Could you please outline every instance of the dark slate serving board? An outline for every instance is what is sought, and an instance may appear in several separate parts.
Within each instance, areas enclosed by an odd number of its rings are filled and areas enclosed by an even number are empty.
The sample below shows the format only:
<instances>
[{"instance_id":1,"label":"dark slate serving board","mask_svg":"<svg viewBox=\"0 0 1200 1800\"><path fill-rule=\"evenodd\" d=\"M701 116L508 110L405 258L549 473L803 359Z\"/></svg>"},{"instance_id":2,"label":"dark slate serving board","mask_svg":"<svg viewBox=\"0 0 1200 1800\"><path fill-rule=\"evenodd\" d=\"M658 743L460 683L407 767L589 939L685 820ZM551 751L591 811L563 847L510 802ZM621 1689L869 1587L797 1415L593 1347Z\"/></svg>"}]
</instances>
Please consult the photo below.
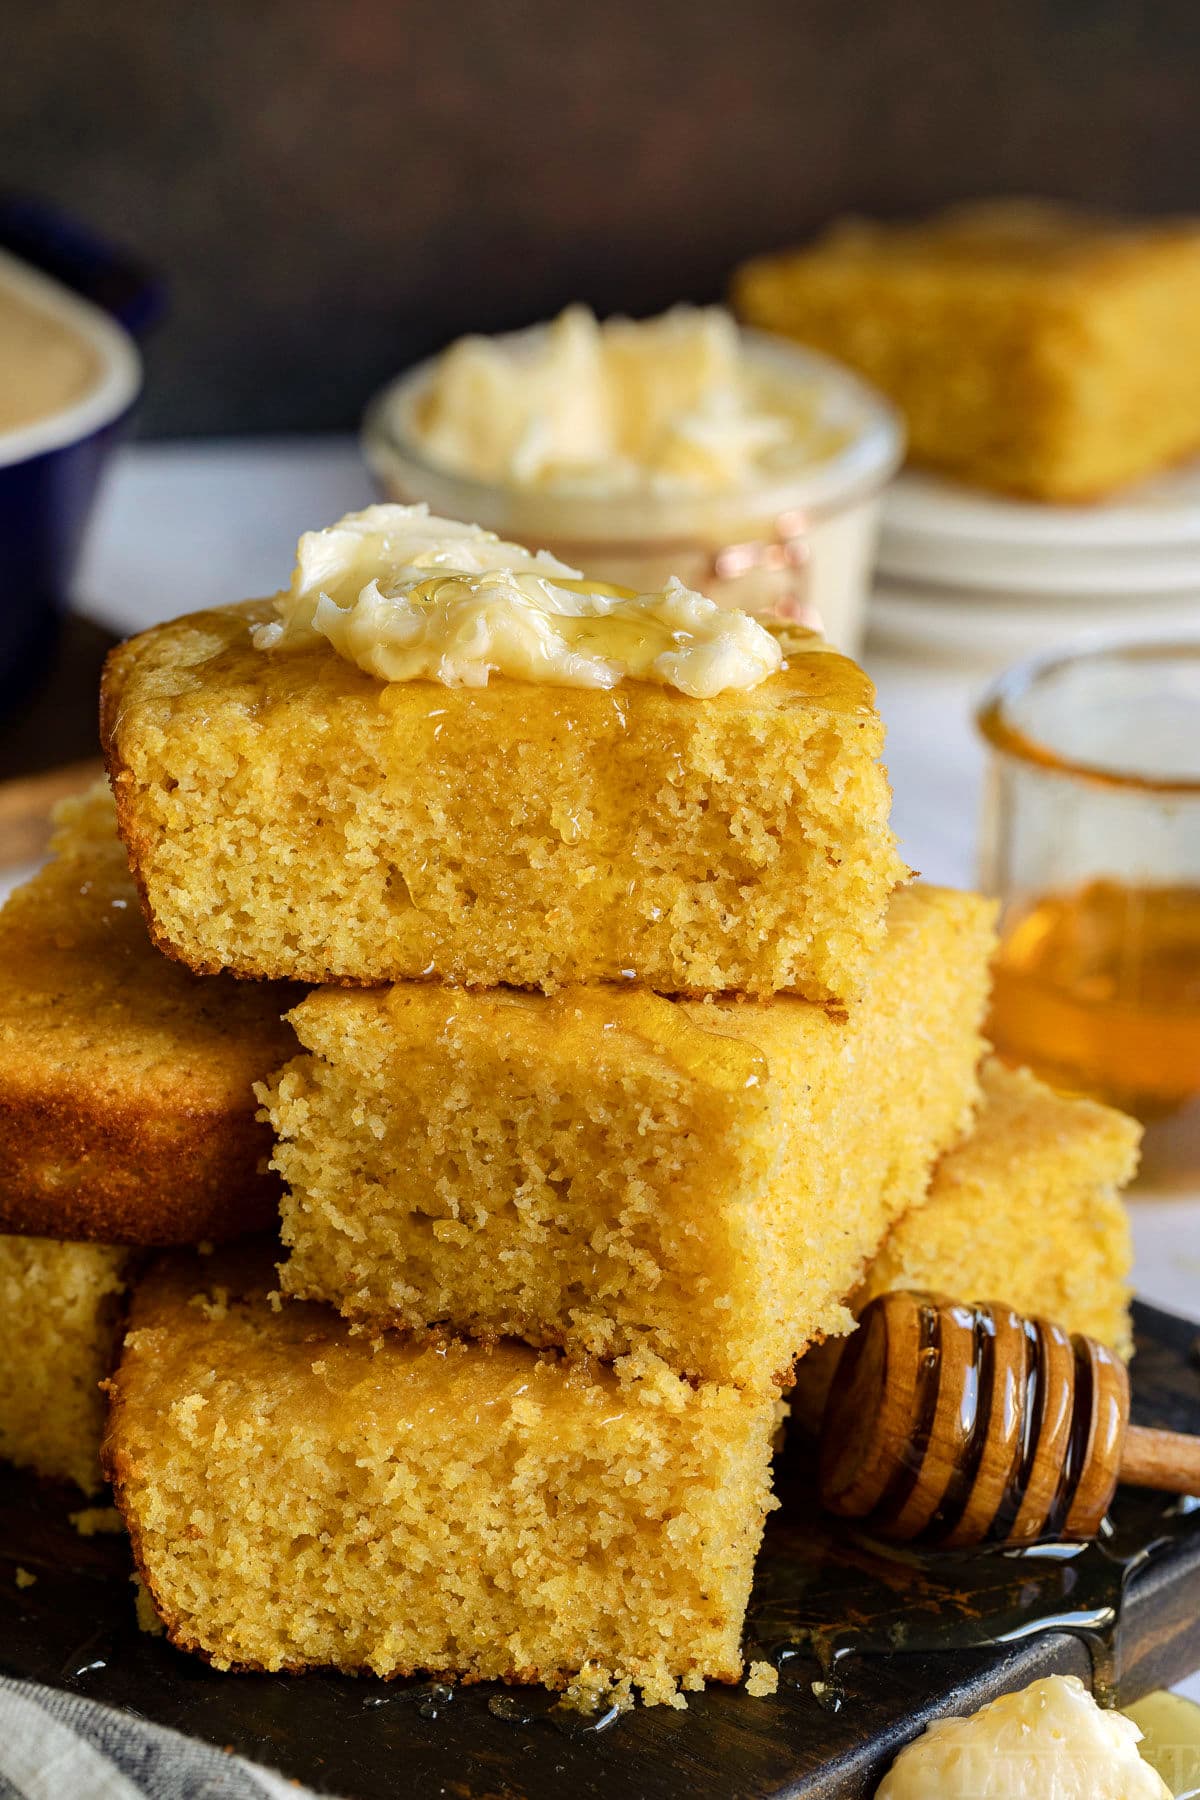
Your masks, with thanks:
<instances>
[{"instance_id":1,"label":"dark slate serving board","mask_svg":"<svg viewBox=\"0 0 1200 1800\"><path fill-rule=\"evenodd\" d=\"M739 1686L689 1696L687 1712L639 1708L620 1719L588 1723L557 1711L542 1690L462 1688L313 1675L297 1678L223 1675L135 1630L127 1548L119 1537L79 1538L66 1517L79 1502L10 1472L0 1479L0 1668L112 1703L268 1763L318 1788L358 1800L451 1795L460 1800L607 1800L616 1795L659 1800L775 1796L852 1800L869 1793L900 1744L936 1715L965 1710L1047 1672L1077 1673L1125 1702L1200 1667L1200 1504L1122 1490L1106 1543L1062 1554L963 1553L923 1559L890 1554L829 1524L814 1510L808 1449L796 1438L784 1452L777 1486L784 1506L768 1526L749 1619L749 1653L777 1662L781 1684L774 1698L753 1699ZM1200 1432L1200 1374L1194 1325L1139 1305L1135 1413L1141 1422ZM17 1564L37 1574L35 1586L16 1588Z\"/></svg>"}]
</instances>

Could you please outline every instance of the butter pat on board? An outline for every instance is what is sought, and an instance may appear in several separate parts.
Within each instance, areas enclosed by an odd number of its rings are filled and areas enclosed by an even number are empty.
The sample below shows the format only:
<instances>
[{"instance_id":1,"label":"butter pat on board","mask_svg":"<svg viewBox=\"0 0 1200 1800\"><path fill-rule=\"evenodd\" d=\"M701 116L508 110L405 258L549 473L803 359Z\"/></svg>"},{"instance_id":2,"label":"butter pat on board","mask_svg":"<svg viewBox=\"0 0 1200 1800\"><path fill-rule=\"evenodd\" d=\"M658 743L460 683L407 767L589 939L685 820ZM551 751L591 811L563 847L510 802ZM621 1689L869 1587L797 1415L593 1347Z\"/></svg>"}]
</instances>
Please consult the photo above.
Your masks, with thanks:
<instances>
[{"instance_id":1,"label":"butter pat on board","mask_svg":"<svg viewBox=\"0 0 1200 1800\"><path fill-rule=\"evenodd\" d=\"M1138 1753L1139 1727L1121 1713L1102 1709L1076 1676L1050 1676L989 1703L970 1717L937 1720L902 1751L876 1793L877 1800L1052 1800L1172 1800L1164 1780Z\"/></svg>"}]
</instances>

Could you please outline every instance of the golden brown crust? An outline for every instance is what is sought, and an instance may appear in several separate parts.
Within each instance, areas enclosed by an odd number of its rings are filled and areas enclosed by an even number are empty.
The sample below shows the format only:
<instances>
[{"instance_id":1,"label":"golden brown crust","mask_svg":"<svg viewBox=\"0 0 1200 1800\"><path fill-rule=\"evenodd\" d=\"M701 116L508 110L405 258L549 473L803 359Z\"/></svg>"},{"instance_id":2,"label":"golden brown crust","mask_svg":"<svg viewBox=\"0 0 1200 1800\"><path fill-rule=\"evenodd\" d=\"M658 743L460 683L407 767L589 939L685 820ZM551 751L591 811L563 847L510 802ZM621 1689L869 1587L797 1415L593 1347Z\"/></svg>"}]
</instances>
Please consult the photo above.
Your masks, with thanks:
<instances>
[{"instance_id":1,"label":"golden brown crust","mask_svg":"<svg viewBox=\"0 0 1200 1800\"><path fill-rule=\"evenodd\" d=\"M125 1481L132 1472L128 1466L129 1460L120 1448L121 1437L120 1422L125 1407L125 1396L120 1383L119 1355L112 1374L100 1386L108 1401L106 1422L99 1453L101 1470L112 1489L114 1503L121 1517L128 1535L138 1580L146 1591L171 1643L180 1649L189 1649L209 1660L198 1645L188 1642L177 1617L172 1615L157 1592L145 1558L135 1509L129 1503ZM126 1324L132 1309L131 1303L126 1309Z\"/></svg>"},{"instance_id":2,"label":"golden brown crust","mask_svg":"<svg viewBox=\"0 0 1200 1800\"><path fill-rule=\"evenodd\" d=\"M99 725L101 750L110 789L115 804L117 833L127 852L130 873L151 943L158 951L200 975L220 973L219 968L186 963L176 948L159 934L142 872L142 864L146 849L145 836L137 831L135 810L131 802L133 776L120 751L117 723L125 672L139 639L134 637L114 647L106 657L101 677L99 701Z\"/></svg>"},{"instance_id":3,"label":"golden brown crust","mask_svg":"<svg viewBox=\"0 0 1200 1800\"><path fill-rule=\"evenodd\" d=\"M280 1183L266 1166L271 1151L271 1131L255 1121L249 1105L236 1110L177 1109L153 1118L139 1105L120 1107L85 1094L74 1096L4 1087L0 1078L0 1232L149 1247L231 1239L272 1228L277 1218Z\"/></svg>"},{"instance_id":4,"label":"golden brown crust","mask_svg":"<svg viewBox=\"0 0 1200 1800\"><path fill-rule=\"evenodd\" d=\"M147 940L107 791L100 786L60 807L52 860L29 882L13 892L0 915L0 946L8 973L0 999L0 1231L105 1243L155 1246L225 1240L275 1226L280 1185L268 1168L272 1136L256 1119L252 1084L285 1058L295 1039L280 1014L299 997L299 989L264 985L251 992L224 980L205 983L158 955Z\"/></svg>"}]
</instances>

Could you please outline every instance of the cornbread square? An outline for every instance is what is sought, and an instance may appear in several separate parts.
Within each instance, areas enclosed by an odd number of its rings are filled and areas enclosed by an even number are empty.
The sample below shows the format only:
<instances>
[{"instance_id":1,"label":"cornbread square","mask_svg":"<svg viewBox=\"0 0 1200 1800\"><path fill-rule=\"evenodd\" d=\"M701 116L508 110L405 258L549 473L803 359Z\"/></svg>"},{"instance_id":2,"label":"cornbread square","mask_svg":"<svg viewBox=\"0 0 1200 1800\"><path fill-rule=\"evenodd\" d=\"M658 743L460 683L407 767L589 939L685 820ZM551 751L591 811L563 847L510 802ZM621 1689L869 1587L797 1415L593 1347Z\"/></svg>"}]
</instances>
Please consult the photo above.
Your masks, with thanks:
<instances>
[{"instance_id":1,"label":"cornbread square","mask_svg":"<svg viewBox=\"0 0 1200 1800\"><path fill-rule=\"evenodd\" d=\"M218 1668L293 1669L324 1665L387 1676L416 1673L563 1685L582 1671L603 1684L638 1683L648 1700L671 1700L677 1683L741 1676L740 1632L770 1493L769 1467L775 1408L771 1400L711 1385L694 1388L648 1356L612 1367L569 1362L512 1344L478 1347L431 1337L357 1336L328 1309L293 1304L274 1311L250 1271L164 1266L139 1286L113 1393L104 1457L144 1581L175 1645L200 1652Z\"/></svg>"},{"instance_id":2,"label":"cornbread square","mask_svg":"<svg viewBox=\"0 0 1200 1800\"><path fill-rule=\"evenodd\" d=\"M890 396L906 415L913 459L980 485L1048 501L1090 501L1200 449L1200 221L1131 225L1033 202L994 202L950 211L920 223L889 224L843 221L806 249L764 257L745 265L734 279L734 300L744 320L813 344L851 365Z\"/></svg>"},{"instance_id":3,"label":"cornbread square","mask_svg":"<svg viewBox=\"0 0 1200 1800\"><path fill-rule=\"evenodd\" d=\"M417 1327L440 1323L479 1337L507 1334L609 1358L643 1347L689 1377L756 1386L787 1381L792 1360L813 1337L850 1328L843 1302L890 1225L924 1193L933 1161L965 1128L974 1105L994 907L977 896L920 887L897 893L869 992L842 1018L803 1000L684 1002L617 988L567 988L555 996L468 992L422 983L366 992L326 989L311 994L290 1016L305 1050L261 1094L279 1139L274 1162L290 1188L282 1204L285 1292L333 1303L348 1316Z\"/></svg>"},{"instance_id":4,"label":"cornbread square","mask_svg":"<svg viewBox=\"0 0 1200 1800\"><path fill-rule=\"evenodd\" d=\"M1119 1194L1136 1170L1141 1127L1134 1120L1095 1102L1058 1093L1030 1074L989 1058L981 1073L983 1100L973 1131L939 1162L926 1200L898 1221L850 1303L856 1315L877 1294L898 1289L933 1291L964 1301L1002 1301L1029 1316L1045 1318L1098 1339L1128 1357L1132 1351L1129 1275L1132 1264L1131 1224ZM798 1367L796 1411L811 1424L818 1419L843 1346L831 1343L805 1356Z\"/></svg>"},{"instance_id":5,"label":"cornbread square","mask_svg":"<svg viewBox=\"0 0 1200 1800\"><path fill-rule=\"evenodd\" d=\"M100 1244L59 1242L40 1237L0 1236L0 1457L50 1478L71 1480L88 1494L103 1485L98 1456L106 1408L99 1383L110 1374L116 1353L122 1297L132 1270L133 1252Z\"/></svg>"},{"instance_id":6,"label":"cornbread square","mask_svg":"<svg viewBox=\"0 0 1200 1800\"><path fill-rule=\"evenodd\" d=\"M859 993L881 939L887 895L904 873L888 824L889 788L878 759L884 738L869 682L853 663L824 648L803 652L760 686L703 700L634 680L607 692L496 678L480 689L419 680L389 683L364 672L317 636L263 652L251 645L250 628L275 618L269 601L206 612L155 628L112 652L103 681L103 738L124 837L156 944L197 971L361 984L433 976L474 984L553 987L564 982L637 979L662 992L794 990L821 1001Z\"/></svg>"},{"instance_id":7,"label":"cornbread square","mask_svg":"<svg viewBox=\"0 0 1200 1800\"><path fill-rule=\"evenodd\" d=\"M1135 1174L1142 1129L1134 1119L1097 1102L1058 1093L1029 1072L989 1059L982 1072L983 1102L973 1132L939 1162L927 1201L899 1221L869 1270L856 1307L881 1292L899 1288L933 1289L966 1300L1003 1300L1026 1315L1043 1317L1094 1337L1128 1356L1132 1350L1129 1275L1132 1264L1131 1224L1119 1193Z\"/></svg>"},{"instance_id":8,"label":"cornbread square","mask_svg":"<svg viewBox=\"0 0 1200 1800\"><path fill-rule=\"evenodd\" d=\"M294 1037L280 1016L301 991L284 986L249 987L227 977L203 982L158 954L149 941L115 823L112 799L103 784L57 809L52 862L11 895L0 916L0 953L6 972L0 991L0 1230L109 1243L166 1244L228 1239L274 1223L279 1185L267 1167L271 1139L256 1119L251 1085L294 1049Z\"/></svg>"}]
</instances>

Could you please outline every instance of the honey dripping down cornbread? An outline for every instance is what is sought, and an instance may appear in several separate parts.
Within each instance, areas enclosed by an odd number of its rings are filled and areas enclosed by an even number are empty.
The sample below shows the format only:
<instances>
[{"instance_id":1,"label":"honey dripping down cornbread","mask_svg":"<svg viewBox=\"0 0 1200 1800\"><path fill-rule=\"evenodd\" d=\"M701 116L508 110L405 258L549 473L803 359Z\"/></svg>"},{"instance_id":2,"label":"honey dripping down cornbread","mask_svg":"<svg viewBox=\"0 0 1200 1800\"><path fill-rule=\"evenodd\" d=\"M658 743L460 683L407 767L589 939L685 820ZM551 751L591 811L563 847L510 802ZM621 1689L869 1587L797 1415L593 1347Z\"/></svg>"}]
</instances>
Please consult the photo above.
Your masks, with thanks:
<instances>
[{"instance_id":1,"label":"honey dripping down cornbread","mask_svg":"<svg viewBox=\"0 0 1200 1800\"><path fill-rule=\"evenodd\" d=\"M892 398L904 412L913 459L975 483L1051 502L1090 501L1200 449L1200 221L1185 220L1133 225L1032 202L989 202L912 223L840 222L807 248L758 258L741 267L733 283L736 308L748 322L800 339L845 361Z\"/></svg>"},{"instance_id":2,"label":"honey dripping down cornbread","mask_svg":"<svg viewBox=\"0 0 1200 1800\"><path fill-rule=\"evenodd\" d=\"M295 1046L281 1013L300 996L296 987L240 985L227 977L203 982L158 954L149 941L115 823L112 799L103 785L58 807L51 862L11 895L0 914L0 944L7 975L0 993L0 1230L113 1243L167 1244L226 1239L268 1227L275 1218L279 1186L267 1167L271 1136L256 1121L251 1086Z\"/></svg>"},{"instance_id":3,"label":"honey dripping down cornbread","mask_svg":"<svg viewBox=\"0 0 1200 1800\"><path fill-rule=\"evenodd\" d=\"M173 1641L221 1667L294 1670L321 1665L388 1676L410 1673L565 1684L585 1669L603 1684L636 1683L651 1702L674 1699L677 1687L741 1676L740 1633L769 1496L774 1402L713 1385L692 1388L651 1357L615 1366L568 1362L512 1343L485 1347L419 1336L357 1336L327 1308L297 1304L273 1310L263 1295L272 1271L220 1260L165 1262L139 1286L113 1390L104 1457L144 1581Z\"/></svg>"},{"instance_id":4,"label":"honey dripping down cornbread","mask_svg":"<svg viewBox=\"0 0 1200 1800\"><path fill-rule=\"evenodd\" d=\"M103 683L102 734L121 827L156 944L197 971L367 985L433 976L480 986L635 980L664 993L793 991L818 1000L845 1000L862 990L882 935L887 896L905 872L888 825L889 789L879 762L884 734L867 677L851 662L814 642L797 650L777 674L701 698L640 678L606 689L494 674L484 687L377 675L352 660L353 610L326 603L344 654L314 629L281 638L275 601L225 607L157 627L112 652ZM377 507L300 541L344 536L379 514L412 516L417 509ZM728 614L771 648L769 636L742 615Z\"/></svg>"},{"instance_id":5,"label":"honey dripping down cornbread","mask_svg":"<svg viewBox=\"0 0 1200 1800\"><path fill-rule=\"evenodd\" d=\"M71 1480L89 1495L103 1485L98 1455L106 1408L99 1383L110 1374L115 1355L123 1297L134 1270L134 1252L114 1246L0 1234L0 1458L32 1469L44 1478Z\"/></svg>"},{"instance_id":6,"label":"honey dripping down cornbread","mask_svg":"<svg viewBox=\"0 0 1200 1800\"><path fill-rule=\"evenodd\" d=\"M940 1159L926 1198L895 1225L849 1303L855 1315L877 1294L899 1289L925 1290L965 1301L1001 1301L1025 1316L1043 1318L1093 1337L1127 1357L1132 1351L1129 1277L1132 1264L1131 1224L1119 1194L1136 1172L1140 1126L1127 1116L1092 1101L1061 1095L1024 1070L1011 1070L992 1057L981 1070L982 1102L972 1132ZM799 1362L793 1405L802 1422L816 1423L841 1353L841 1342L816 1347Z\"/></svg>"},{"instance_id":7,"label":"honey dripping down cornbread","mask_svg":"<svg viewBox=\"0 0 1200 1800\"><path fill-rule=\"evenodd\" d=\"M468 992L422 983L369 992L318 990L290 1014L305 1051L260 1091L278 1138L275 1163L284 1177L282 1288L291 1294L330 1302L352 1317L568 1346L608 1358L643 1346L686 1375L759 1387L787 1380L792 1360L812 1338L850 1327L843 1303L891 1224L924 1194L932 1163L966 1128L975 1100L994 906L976 896L918 886L896 894L868 993L839 1018L804 1000L685 1002L617 988L569 988L554 996Z\"/></svg>"}]
</instances>

